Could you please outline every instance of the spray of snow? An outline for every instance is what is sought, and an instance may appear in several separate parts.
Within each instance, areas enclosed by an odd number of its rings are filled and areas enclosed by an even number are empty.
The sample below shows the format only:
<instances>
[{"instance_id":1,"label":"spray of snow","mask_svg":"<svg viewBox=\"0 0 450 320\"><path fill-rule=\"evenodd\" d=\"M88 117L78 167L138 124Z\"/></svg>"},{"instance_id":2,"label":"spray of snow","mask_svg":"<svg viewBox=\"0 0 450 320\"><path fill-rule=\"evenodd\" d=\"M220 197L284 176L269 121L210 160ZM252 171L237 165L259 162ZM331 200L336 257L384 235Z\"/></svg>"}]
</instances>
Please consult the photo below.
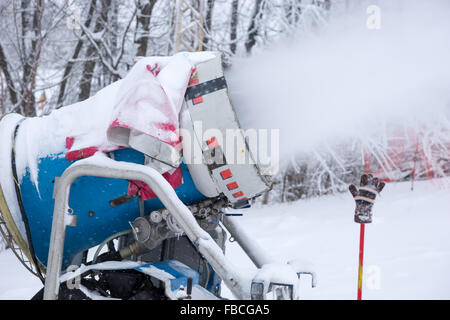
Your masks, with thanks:
<instances>
[{"instance_id":1,"label":"spray of snow","mask_svg":"<svg viewBox=\"0 0 450 320\"><path fill-rule=\"evenodd\" d=\"M271 48L251 58L236 59L228 77L231 96L243 128L280 128L280 156L306 151L322 142L331 143L366 135L376 135L381 125L443 122L449 129L450 111L450 69L447 62L450 52L450 21L448 17L450 6L449 1L402 1L362 1L346 15L332 19L327 27L312 35L301 35L278 42ZM370 4L377 4L380 9L380 29L369 29L366 22L369 17L366 10Z\"/></svg>"}]
</instances>

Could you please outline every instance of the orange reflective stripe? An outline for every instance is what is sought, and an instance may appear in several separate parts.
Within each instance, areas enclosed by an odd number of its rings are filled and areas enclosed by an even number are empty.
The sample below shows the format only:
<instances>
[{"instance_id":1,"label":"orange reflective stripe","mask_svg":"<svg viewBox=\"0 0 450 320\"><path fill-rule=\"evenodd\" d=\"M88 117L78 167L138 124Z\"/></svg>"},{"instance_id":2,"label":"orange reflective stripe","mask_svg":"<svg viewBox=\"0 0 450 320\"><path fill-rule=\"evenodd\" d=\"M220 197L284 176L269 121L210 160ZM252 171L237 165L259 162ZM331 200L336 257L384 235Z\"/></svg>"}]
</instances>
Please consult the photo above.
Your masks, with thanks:
<instances>
[{"instance_id":1,"label":"orange reflective stripe","mask_svg":"<svg viewBox=\"0 0 450 320\"><path fill-rule=\"evenodd\" d=\"M223 180L227 179L233 176L232 175L232 174L230 169L227 169L221 172L220 173L221 176Z\"/></svg>"}]
</instances>

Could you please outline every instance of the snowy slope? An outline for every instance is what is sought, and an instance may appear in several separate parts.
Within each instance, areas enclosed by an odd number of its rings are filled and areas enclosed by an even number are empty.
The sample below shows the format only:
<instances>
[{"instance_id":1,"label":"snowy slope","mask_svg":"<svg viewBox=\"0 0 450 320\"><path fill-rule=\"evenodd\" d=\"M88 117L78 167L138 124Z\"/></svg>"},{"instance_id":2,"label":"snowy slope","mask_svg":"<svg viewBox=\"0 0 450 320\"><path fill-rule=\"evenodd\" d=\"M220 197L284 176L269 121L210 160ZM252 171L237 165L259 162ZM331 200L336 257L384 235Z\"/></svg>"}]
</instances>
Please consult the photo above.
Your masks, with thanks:
<instances>
[{"instance_id":1,"label":"snowy slope","mask_svg":"<svg viewBox=\"0 0 450 320\"><path fill-rule=\"evenodd\" d=\"M365 272L363 298L370 299L450 299L450 208L450 190L440 189L428 181L416 182L414 191L410 192L410 183L388 184L382 192L381 196L374 208L374 223L366 228ZM236 217L253 237L277 259L284 260L300 258L309 259L315 264L318 275L318 286L311 290L309 277L305 276L302 286L301 296L306 299L355 299L356 295L359 226L353 222L354 203L349 193L299 201L294 203L251 208L243 211L244 217ZM0 254L0 299L28 299L41 288L39 280L28 273L9 250ZM252 268L252 264L239 247L234 243L227 243L227 256L240 266ZM223 291L224 296L231 298L231 294L225 287Z\"/></svg>"},{"instance_id":2,"label":"snowy slope","mask_svg":"<svg viewBox=\"0 0 450 320\"><path fill-rule=\"evenodd\" d=\"M8 250L0 252L0 300L13 299L30 299L43 287L39 279L27 271L23 265L19 262L11 250Z\"/></svg>"},{"instance_id":3,"label":"snowy slope","mask_svg":"<svg viewBox=\"0 0 450 320\"><path fill-rule=\"evenodd\" d=\"M426 181L415 183L415 190L411 192L409 183L388 184L383 191L374 208L374 223L366 227L363 299L450 299L450 190L440 189ZM294 203L244 210L244 217L238 217L249 233L278 260L308 259L315 264L318 275L318 283L316 288L310 289L310 281L305 275L300 296L306 299L356 299L359 234L359 225L353 222L354 202L349 193L299 201ZM235 243L227 243L227 254L230 259L240 259L244 265L252 266L250 261ZM225 288L222 294L231 298L229 291Z\"/></svg>"}]
</instances>

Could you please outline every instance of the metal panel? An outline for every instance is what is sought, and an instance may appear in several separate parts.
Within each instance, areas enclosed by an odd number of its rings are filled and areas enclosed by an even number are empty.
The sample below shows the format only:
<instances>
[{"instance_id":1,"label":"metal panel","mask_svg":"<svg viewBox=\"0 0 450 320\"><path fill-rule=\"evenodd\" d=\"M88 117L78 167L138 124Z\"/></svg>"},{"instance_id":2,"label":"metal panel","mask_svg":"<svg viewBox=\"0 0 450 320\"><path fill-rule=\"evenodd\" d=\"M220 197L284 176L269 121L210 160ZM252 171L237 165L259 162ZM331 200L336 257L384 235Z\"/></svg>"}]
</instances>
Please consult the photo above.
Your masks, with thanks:
<instances>
[{"instance_id":1,"label":"metal panel","mask_svg":"<svg viewBox=\"0 0 450 320\"><path fill-rule=\"evenodd\" d=\"M183 117L190 120L191 124L182 124L185 128L190 129L199 150L203 150L203 169L201 164L187 165L196 185L215 185L215 189L226 196L231 203L235 204L262 194L269 189L269 184L262 175L251 152L248 147L229 97L227 88L224 80L220 53L216 53L216 58L196 65L198 83L188 88L184 107L189 115ZM207 165L211 157L206 141L216 137L219 148L212 152L224 152L226 163L211 165ZM232 172L232 180L237 183L238 189L229 190L227 186L231 181L222 179L220 172L228 169ZM199 190L206 189L210 192L211 187L197 186ZM201 128L192 129L195 123L200 124ZM207 172L209 179L199 177L200 173L204 176ZM232 135L233 139L224 139L228 135Z\"/></svg>"}]
</instances>

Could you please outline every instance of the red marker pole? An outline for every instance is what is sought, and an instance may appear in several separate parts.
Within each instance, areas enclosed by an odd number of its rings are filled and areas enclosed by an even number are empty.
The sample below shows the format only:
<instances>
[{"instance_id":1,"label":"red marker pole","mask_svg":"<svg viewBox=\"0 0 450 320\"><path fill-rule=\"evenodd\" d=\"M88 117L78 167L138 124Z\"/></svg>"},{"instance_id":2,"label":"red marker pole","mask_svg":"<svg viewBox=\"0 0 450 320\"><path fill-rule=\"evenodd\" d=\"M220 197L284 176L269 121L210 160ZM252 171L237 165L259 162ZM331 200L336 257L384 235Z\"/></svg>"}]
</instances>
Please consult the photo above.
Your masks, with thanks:
<instances>
[{"instance_id":1,"label":"red marker pole","mask_svg":"<svg viewBox=\"0 0 450 320\"><path fill-rule=\"evenodd\" d=\"M377 195L381 192L385 185L385 183L381 182L370 174L363 174L361 178L360 186L359 190L354 184L349 185L349 190L353 197L356 203L354 221L360 224L360 234L359 257L358 283L357 300L362 300L363 265L364 249L365 223L372 223L372 213L371 211Z\"/></svg>"},{"instance_id":2,"label":"red marker pole","mask_svg":"<svg viewBox=\"0 0 450 320\"><path fill-rule=\"evenodd\" d=\"M363 268L364 248L364 244L365 224L361 222L360 227L360 236L359 257L359 262L358 279L358 283L357 300L362 300L362 288L363 272Z\"/></svg>"}]
</instances>

